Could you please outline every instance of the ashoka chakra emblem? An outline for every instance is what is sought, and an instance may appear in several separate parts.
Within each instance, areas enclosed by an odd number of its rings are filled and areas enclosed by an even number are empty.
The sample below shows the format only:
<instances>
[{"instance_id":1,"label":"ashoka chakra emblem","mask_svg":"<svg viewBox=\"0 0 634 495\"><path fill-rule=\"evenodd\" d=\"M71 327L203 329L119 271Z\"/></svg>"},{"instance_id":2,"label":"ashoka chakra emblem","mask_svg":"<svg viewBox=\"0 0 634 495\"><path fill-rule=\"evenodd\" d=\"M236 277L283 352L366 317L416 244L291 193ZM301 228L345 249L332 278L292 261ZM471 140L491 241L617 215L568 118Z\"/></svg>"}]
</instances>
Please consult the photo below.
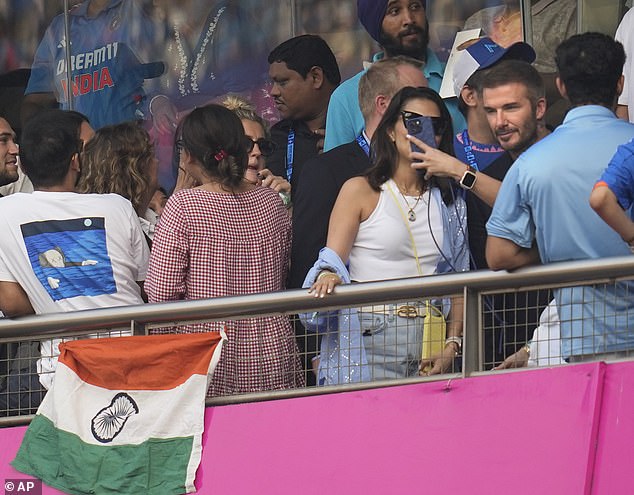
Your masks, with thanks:
<instances>
[{"instance_id":1,"label":"ashoka chakra emblem","mask_svg":"<svg viewBox=\"0 0 634 495\"><path fill-rule=\"evenodd\" d=\"M121 432L128 418L134 414L138 414L139 410L135 401L127 393L118 393L114 397L109 405L98 412L91 422L91 430L95 439L102 443L109 443Z\"/></svg>"}]
</instances>

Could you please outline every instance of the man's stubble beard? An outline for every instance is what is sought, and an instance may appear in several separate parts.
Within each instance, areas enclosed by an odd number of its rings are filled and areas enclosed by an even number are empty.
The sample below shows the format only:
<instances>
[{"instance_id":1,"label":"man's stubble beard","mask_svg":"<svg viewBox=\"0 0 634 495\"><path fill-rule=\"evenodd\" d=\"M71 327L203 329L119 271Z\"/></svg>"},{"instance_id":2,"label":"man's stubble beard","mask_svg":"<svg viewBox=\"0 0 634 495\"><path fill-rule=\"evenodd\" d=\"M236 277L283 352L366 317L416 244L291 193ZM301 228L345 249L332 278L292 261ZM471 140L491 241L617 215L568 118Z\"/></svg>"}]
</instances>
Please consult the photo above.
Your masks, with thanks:
<instances>
[{"instance_id":1,"label":"man's stubble beard","mask_svg":"<svg viewBox=\"0 0 634 495\"><path fill-rule=\"evenodd\" d=\"M403 45L399 37L395 38L387 36L382 30L380 36L379 43L388 57L393 57L403 55L411 57L425 62L427 58L427 50L429 42L429 23L427 20L423 28L416 28L416 32L421 35L420 45L409 47Z\"/></svg>"},{"instance_id":2,"label":"man's stubble beard","mask_svg":"<svg viewBox=\"0 0 634 495\"><path fill-rule=\"evenodd\" d=\"M529 138L519 143L511 149L506 150L516 159L524 152L539 140L537 124L535 121L535 126Z\"/></svg>"}]
</instances>

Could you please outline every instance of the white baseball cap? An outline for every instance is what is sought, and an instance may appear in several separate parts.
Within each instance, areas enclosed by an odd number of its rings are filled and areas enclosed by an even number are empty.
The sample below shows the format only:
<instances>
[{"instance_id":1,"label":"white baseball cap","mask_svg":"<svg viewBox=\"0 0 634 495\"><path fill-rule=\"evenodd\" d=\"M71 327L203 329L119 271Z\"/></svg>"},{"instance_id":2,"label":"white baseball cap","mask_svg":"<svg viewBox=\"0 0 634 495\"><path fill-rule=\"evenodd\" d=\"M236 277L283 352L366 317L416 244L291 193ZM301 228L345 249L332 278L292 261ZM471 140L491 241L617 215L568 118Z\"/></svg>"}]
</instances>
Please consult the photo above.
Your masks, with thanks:
<instances>
[{"instance_id":1,"label":"white baseball cap","mask_svg":"<svg viewBox=\"0 0 634 495\"><path fill-rule=\"evenodd\" d=\"M524 42L517 42L504 49L488 37L484 37L462 50L457 59L453 69L453 85L456 96L459 97L462 89L468 80L476 71L490 67L502 59L510 59L521 60L531 63L535 60L536 56L534 49L528 44Z\"/></svg>"}]
</instances>

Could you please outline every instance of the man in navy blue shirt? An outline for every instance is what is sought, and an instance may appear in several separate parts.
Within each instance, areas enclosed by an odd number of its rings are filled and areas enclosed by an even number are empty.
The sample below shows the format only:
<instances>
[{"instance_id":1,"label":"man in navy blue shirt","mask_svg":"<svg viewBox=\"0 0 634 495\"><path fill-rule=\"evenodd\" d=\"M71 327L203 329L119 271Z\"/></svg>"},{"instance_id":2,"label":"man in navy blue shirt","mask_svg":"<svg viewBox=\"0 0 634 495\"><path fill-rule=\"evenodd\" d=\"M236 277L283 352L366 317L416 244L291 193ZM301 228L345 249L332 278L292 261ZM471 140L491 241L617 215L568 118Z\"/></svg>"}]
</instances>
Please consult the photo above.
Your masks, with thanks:
<instances>
[{"instance_id":1,"label":"man in navy blue shirt","mask_svg":"<svg viewBox=\"0 0 634 495\"><path fill-rule=\"evenodd\" d=\"M294 188L300 175L303 164L322 151L327 108L330 98L341 79L339 68L335 57L331 49L321 37L314 35L302 35L288 40L273 49L268 58L269 64L269 75L273 83L270 93L283 119L271 128L271 138L276 144L276 151L267 160L267 166L275 175L285 177Z\"/></svg>"}]
</instances>

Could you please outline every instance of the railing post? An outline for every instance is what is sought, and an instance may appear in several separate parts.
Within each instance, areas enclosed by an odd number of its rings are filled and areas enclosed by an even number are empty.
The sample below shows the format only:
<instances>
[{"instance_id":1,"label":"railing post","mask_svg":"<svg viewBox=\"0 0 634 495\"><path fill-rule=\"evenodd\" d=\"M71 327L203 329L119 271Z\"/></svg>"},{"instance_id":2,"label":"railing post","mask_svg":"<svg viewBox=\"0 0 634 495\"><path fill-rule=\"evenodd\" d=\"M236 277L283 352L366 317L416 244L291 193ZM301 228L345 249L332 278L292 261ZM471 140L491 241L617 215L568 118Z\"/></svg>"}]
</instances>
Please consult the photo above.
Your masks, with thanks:
<instances>
[{"instance_id":1,"label":"railing post","mask_svg":"<svg viewBox=\"0 0 634 495\"><path fill-rule=\"evenodd\" d=\"M480 309L481 301L480 292L474 289L465 286L463 293L464 302L463 325L463 356L462 371L463 377L469 376L472 372L481 371L482 358L481 341L481 328Z\"/></svg>"},{"instance_id":2,"label":"railing post","mask_svg":"<svg viewBox=\"0 0 634 495\"><path fill-rule=\"evenodd\" d=\"M147 335L146 326L146 324L135 320L131 320L130 323L131 331L133 335L138 336L142 336Z\"/></svg>"}]
</instances>

